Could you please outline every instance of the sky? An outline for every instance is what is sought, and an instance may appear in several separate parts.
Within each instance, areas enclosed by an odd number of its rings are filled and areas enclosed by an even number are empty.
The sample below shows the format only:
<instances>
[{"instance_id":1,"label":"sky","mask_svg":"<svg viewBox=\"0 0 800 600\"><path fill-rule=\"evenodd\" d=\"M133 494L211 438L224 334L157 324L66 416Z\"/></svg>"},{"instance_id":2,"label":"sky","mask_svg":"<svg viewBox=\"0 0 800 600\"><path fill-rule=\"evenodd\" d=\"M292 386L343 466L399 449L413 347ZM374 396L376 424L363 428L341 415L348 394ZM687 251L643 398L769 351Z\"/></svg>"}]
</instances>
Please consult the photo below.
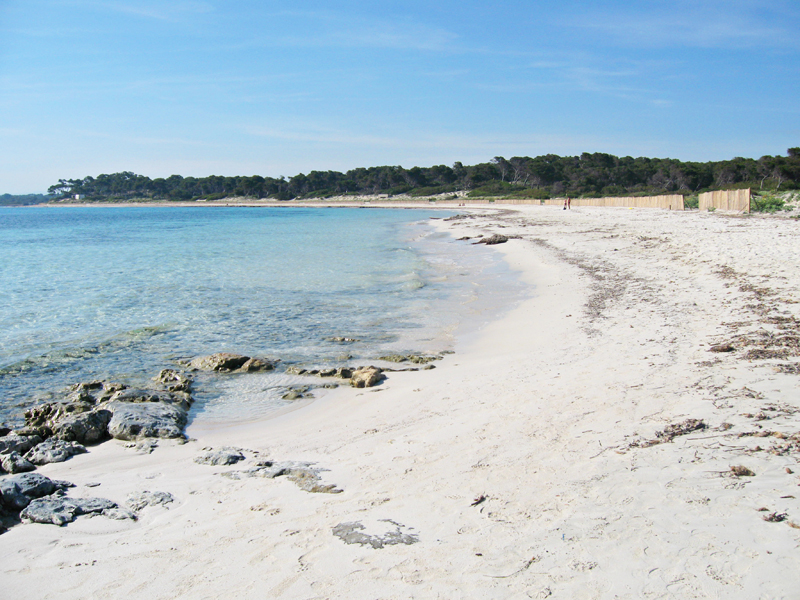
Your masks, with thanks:
<instances>
[{"instance_id":1,"label":"sky","mask_svg":"<svg viewBox=\"0 0 800 600\"><path fill-rule=\"evenodd\" d=\"M591 152L703 161L785 154L787 148L800 146L800 4L797 0L539 1L367 1L283 2L239 0L0 0L0 194L42 193L59 180L130 170L150 177L226 175L290 176L315 170L338 170L381 165L421 166L484 163L496 156L576 155Z\"/></svg>"}]
</instances>

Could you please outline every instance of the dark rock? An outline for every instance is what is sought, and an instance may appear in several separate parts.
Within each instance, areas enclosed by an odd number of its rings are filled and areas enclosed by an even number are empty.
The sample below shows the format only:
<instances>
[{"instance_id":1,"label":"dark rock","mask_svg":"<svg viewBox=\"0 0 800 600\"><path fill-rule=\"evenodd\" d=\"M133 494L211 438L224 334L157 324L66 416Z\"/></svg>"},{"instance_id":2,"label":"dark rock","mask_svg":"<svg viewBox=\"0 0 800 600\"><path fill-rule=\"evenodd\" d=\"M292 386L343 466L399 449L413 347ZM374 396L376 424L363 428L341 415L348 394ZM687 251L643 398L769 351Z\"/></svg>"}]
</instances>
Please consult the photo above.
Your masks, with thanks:
<instances>
[{"instance_id":1,"label":"dark rock","mask_svg":"<svg viewBox=\"0 0 800 600\"><path fill-rule=\"evenodd\" d=\"M676 437L688 434L698 430L706 429L707 427L706 423L701 419L696 419L690 418L679 423L669 424L663 431L655 433L657 437L665 441L670 441Z\"/></svg>"},{"instance_id":2,"label":"dark rock","mask_svg":"<svg viewBox=\"0 0 800 600\"><path fill-rule=\"evenodd\" d=\"M25 454L25 458L36 465L42 465L52 463L63 462L75 455L87 452L86 448L82 445L76 442L69 442L53 438L51 438L36 446Z\"/></svg>"},{"instance_id":3,"label":"dark rock","mask_svg":"<svg viewBox=\"0 0 800 600\"><path fill-rule=\"evenodd\" d=\"M297 366L290 366L286 368L285 372L290 375L302 375L307 373L307 369Z\"/></svg>"},{"instance_id":4,"label":"dark rock","mask_svg":"<svg viewBox=\"0 0 800 600\"><path fill-rule=\"evenodd\" d=\"M177 391L189 393L191 390L192 380L187 376L172 369L164 369L152 380L169 391L177 392Z\"/></svg>"},{"instance_id":5,"label":"dark rock","mask_svg":"<svg viewBox=\"0 0 800 600\"><path fill-rule=\"evenodd\" d=\"M274 369L274 365L271 363L261 359L257 358L250 358L238 369L243 372L261 372L270 371Z\"/></svg>"},{"instance_id":6,"label":"dark rock","mask_svg":"<svg viewBox=\"0 0 800 600\"><path fill-rule=\"evenodd\" d=\"M199 357L194 359L189 363L189 367L196 370L223 372L246 371L268 371L274 368L273 364L263 360L242 355L230 353L217 353L209 356Z\"/></svg>"},{"instance_id":7,"label":"dark rock","mask_svg":"<svg viewBox=\"0 0 800 600\"><path fill-rule=\"evenodd\" d=\"M125 502L133 511L138 512L148 506L165 505L174 502L174 498L170 493L157 491L153 492L144 490L140 492L130 493Z\"/></svg>"},{"instance_id":8,"label":"dark rock","mask_svg":"<svg viewBox=\"0 0 800 600\"><path fill-rule=\"evenodd\" d=\"M74 414L88 412L94 409L95 404L86 402L53 402L34 406L24 411L24 415L27 427L49 427L51 423L57 422Z\"/></svg>"},{"instance_id":9,"label":"dark rock","mask_svg":"<svg viewBox=\"0 0 800 600\"><path fill-rule=\"evenodd\" d=\"M94 405L100 404L109 400L113 394L127 387L126 385L119 383L113 383L101 381L94 381L76 384L70 388L66 398L67 402L79 402Z\"/></svg>"},{"instance_id":10,"label":"dark rock","mask_svg":"<svg viewBox=\"0 0 800 600\"><path fill-rule=\"evenodd\" d=\"M384 376L381 369L373 366L366 367L361 367L354 371L350 380L350 385L357 388L371 387L376 385L384 379Z\"/></svg>"},{"instance_id":11,"label":"dark rock","mask_svg":"<svg viewBox=\"0 0 800 600\"><path fill-rule=\"evenodd\" d=\"M37 467L16 451L9 451L6 453L0 454L0 465L5 472L13 474L34 471Z\"/></svg>"},{"instance_id":12,"label":"dark rock","mask_svg":"<svg viewBox=\"0 0 800 600\"><path fill-rule=\"evenodd\" d=\"M161 402L147 402L141 403L117 401L112 401L105 405L106 409L113 413L108 427L109 434L116 439L133 441L148 437L167 438L178 438L183 436L183 430L187 421L187 411L178 406Z\"/></svg>"},{"instance_id":13,"label":"dark rock","mask_svg":"<svg viewBox=\"0 0 800 600\"><path fill-rule=\"evenodd\" d=\"M320 373L321 376L327 376L334 377L342 379L350 379L353 373L353 369L348 367L339 367L332 370L333 372L326 375L322 375L322 373Z\"/></svg>"},{"instance_id":14,"label":"dark rock","mask_svg":"<svg viewBox=\"0 0 800 600\"><path fill-rule=\"evenodd\" d=\"M347 337L336 336L334 337L328 338L328 341L339 343L351 343L360 341L359 339Z\"/></svg>"},{"instance_id":15,"label":"dark rock","mask_svg":"<svg viewBox=\"0 0 800 600\"><path fill-rule=\"evenodd\" d=\"M307 397L310 387L308 386L301 386L297 387L293 387L288 389L286 393L282 397L282 399L291 401Z\"/></svg>"},{"instance_id":16,"label":"dark rock","mask_svg":"<svg viewBox=\"0 0 800 600\"><path fill-rule=\"evenodd\" d=\"M110 411L101 408L91 411L68 416L52 425L52 436L57 439L70 442L76 442L82 444L95 444L105 440L109 437L107 429L112 415Z\"/></svg>"},{"instance_id":17,"label":"dark rock","mask_svg":"<svg viewBox=\"0 0 800 600\"><path fill-rule=\"evenodd\" d=\"M404 362L408 360L405 355L395 354L387 355L379 357L378 360L397 363Z\"/></svg>"},{"instance_id":18,"label":"dark rock","mask_svg":"<svg viewBox=\"0 0 800 600\"><path fill-rule=\"evenodd\" d=\"M724 353L731 352L735 351L735 347L730 344L720 344L709 347L709 351L711 352Z\"/></svg>"},{"instance_id":19,"label":"dark rock","mask_svg":"<svg viewBox=\"0 0 800 600\"><path fill-rule=\"evenodd\" d=\"M117 508L117 504L109 500L100 498L69 498L61 496L48 496L32 500L26 508L20 514L21 518L37 523L51 524L62 526L73 521L79 516L89 514L99 514L105 511Z\"/></svg>"},{"instance_id":20,"label":"dark rock","mask_svg":"<svg viewBox=\"0 0 800 600\"><path fill-rule=\"evenodd\" d=\"M111 402L138 403L159 403L178 406L185 411L190 407L193 401L191 396L184 392L175 392L163 390L159 390L132 388L129 388L118 392L112 396Z\"/></svg>"},{"instance_id":21,"label":"dark rock","mask_svg":"<svg viewBox=\"0 0 800 600\"><path fill-rule=\"evenodd\" d=\"M194 458L194 463L216 466L232 465L246 458L239 449L231 448L222 448L217 450L213 450L205 453Z\"/></svg>"},{"instance_id":22,"label":"dark rock","mask_svg":"<svg viewBox=\"0 0 800 600\"><path fill-rule=\"evenodd\" d=\"M730 466L731 473L737 477L752 477L756 475L752 470L744 466L740 465Z\"/></svg>"},{"instance_id":23,"label":"dark rock","mask_svg":"<svg viewBox=\"0 0 800 600\"><path fill-rule=\"evenodd\" d=\"M24 412L27 427L46 428L48 432L42 437L48 437L55 424L75 415L92 411L100 404L109 400L113 395L126 387L122 384L95 381L86 383L81 383L71 387L66 395L65 401L51 402L37 405Z\"/></svg>"},{"instance_id":24,"label":"dark rock","mask_svg":"<svg viewBox=\"0 0 800 600\"><path fill-rule=\"evenodd\" d=\"M407 355L397 354L388 355L379 357L379 360L383 360L389 362L401 363L402 362L411 362L417 364L425 364L437 360L441 360L441 356L432 355L410 354Z\"/></svg>"},{"instance_id":25,"label":"dark rock","mask_svg":"<svg viewBox=\"0 0 800 600\"><path fill-rule=\"evenodd\" d=\"M503 243L507 242L509 238L506 236L498 234L495 234L488 237L482 239L474 243L473 245L478 244L494 245Z\"/></svg>"},{"instance_id":26,"label":"dark rock","mask_svg":"<svg viewBox=\"0 0 800 600\"><path fill-rule=\"evenodd\" d=\"M0 437L5 436L9 434L13 428L11 426L6 423L0 423Z\"/></svg>"},{"instance_id":27,"label":"dark rock","mask_svg":"<svg viewBox=\"0 0 800 600\"><path fill-rule=\"evenodd\" d=\"M72 487L72 483L56 480L52 480L38 473L25 473L0 479L0 499L5 506L14 511L18 511L26 507L33 499L49 495L56 491Z\"/></svg>"},{"instance_id":28,"label":"dark rock","mask_svg":"<svg viewBox=\"0 0 800 600\"><path fill-rule=\"evenodd\" d=\"M0 452L12 452L12 451L24 454L36 445L42 442L42 438L35 436L22 436L15 433L9 433L11 434L1 437L0 438Z\"/></svg>"},{"instance_id":29,"label":"dark rock","mask_svg":"<svg viewBox=\"0 0 800 600\"><path fill-rule=\"evenodd\" d=\"M15 435L38 439L37 443L46 439L53 434L49 426L41 426L39 427L27 425L14 430L10 433Z\"/></svg>"}]
</instances>

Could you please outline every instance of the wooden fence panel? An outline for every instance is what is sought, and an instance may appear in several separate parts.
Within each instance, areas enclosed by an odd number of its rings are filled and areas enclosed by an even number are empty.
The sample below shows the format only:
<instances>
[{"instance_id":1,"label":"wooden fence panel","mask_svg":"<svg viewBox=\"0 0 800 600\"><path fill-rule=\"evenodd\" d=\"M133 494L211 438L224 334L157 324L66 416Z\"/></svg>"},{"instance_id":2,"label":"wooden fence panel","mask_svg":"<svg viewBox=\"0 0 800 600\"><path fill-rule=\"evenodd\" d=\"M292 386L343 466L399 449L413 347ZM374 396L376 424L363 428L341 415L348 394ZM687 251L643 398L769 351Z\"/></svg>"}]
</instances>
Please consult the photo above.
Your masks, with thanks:
<instances>
[{"instance_id":1,"label":"wooden fence panel","mask_svg":"<svg viewBox=\"0 0 800 600\"><path fill-rule=\"evenodd\" d=\"M666 195L643 197L617 197L595 198L572 198L571 202L572 206L622 207L629 208L658 208L672 210L684 210L684 197L678 193L674 195ZM551 205L563 206L566 198L554 198L542 200L536 199L498 199L493 202L497 204L524 205ZM456 200L437 201L437 203L454 204L485 204L490 199L475 199L461 198Z\"/></svg>"},{"instance_id":2,"label":"wooden fence panel","mask_svg":"<svg viewBox=\"0 0 800 600\"><path fill-rule=\"evenodd\" d=\"M749 212L750 208L750 204L751 190L749 189L728 190L708 192L700 194L698 198L700 210L707 210L711 208L721 210L743 212Z\"/></svg>"}]
</instances>

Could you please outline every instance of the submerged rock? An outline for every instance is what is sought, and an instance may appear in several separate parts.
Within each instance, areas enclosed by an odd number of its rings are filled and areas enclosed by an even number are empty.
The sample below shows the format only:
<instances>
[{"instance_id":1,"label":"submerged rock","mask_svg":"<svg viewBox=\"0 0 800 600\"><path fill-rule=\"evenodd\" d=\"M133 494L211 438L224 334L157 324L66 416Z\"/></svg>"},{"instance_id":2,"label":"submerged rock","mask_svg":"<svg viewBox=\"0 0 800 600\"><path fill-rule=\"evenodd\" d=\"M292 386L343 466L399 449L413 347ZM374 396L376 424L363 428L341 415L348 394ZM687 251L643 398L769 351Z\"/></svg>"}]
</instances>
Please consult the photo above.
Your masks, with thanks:
<instances>
[{"instance_id":1,"label":"submerged rock","mask_svg":"<svg viewBox=\"0 0 800 600\"><path fill-rule=\"evenodd\" d=\"M441 360L442 356L434 355L410 354L405 355L401 354L392 354L390 355L382 356L377 359L380 360L399 363L404 362L411 362L417 364L426 364L436 360Z\"/></svg>"},{"instance_id":2,"label":"submerged rock","mask_svg":"<svg viewBox=\"0 0 800 600\"><path fill-rule=\"evenodd\" d=\"M82 445L76 442L68 442L54 438L51 438L38 445L25 454L25 458L34 464L40 466L45 464L63 462L75 455L87 452L86 448Z\"/></svg>"},{"instance_id":3,"label":"submerged rock","mask_svg":"<svg viewBox=\"0 0 800 600\"><path fill-rule=\"evenodd\" d=\"M274 370L273 364L264 360L247 356L224 352L196 358L189 362L189 367L196 370L222 372L253 372Z\"/></svg>"},{"instance_id":4,"label":"submerged rock","mask_svg":"<svg viewBox=\"0 0 800 600\"><path fill-rule=\"evenodd\" d=\"M164 369L152 380L169 391L177 392L179 391L189 393L191 390L192 380L187 376L172 369Z\"/></svg>"},{"instance_id":5,"label":"submerged rock","mask_svg":"<svg viewBox=\"0 0 800 600\"><path fill-rule=\"evenodd\" d=\"M312 394L310 394L310 386L300 386L298 387L292 387L287 389L286 393L283 394L281 398L285 400L291 401L308 397L312 397Z\"/></svg>"}]
</instances>

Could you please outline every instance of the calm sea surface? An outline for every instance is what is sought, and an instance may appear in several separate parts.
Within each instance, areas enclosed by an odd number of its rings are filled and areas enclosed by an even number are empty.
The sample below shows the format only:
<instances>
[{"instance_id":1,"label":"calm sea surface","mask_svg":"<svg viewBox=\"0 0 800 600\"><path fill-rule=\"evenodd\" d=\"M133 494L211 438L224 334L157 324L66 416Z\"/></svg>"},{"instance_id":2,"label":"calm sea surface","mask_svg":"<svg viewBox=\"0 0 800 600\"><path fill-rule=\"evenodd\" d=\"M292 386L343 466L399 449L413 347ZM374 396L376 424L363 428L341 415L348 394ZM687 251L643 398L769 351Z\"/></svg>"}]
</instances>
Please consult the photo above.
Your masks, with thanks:
<instances>
[{"instance_id":1,"label":"calm sea surface","mask_svg":"<svg viewBox=\"0 0 800 600\"><path fill-rule=\"evenodd\" d=\"M524 292L493 250L467 244L435 232L428 219L448 214L422 210L251 208L60 207L56 208L0 208L0 421L20 423L22 409L37 401L56 398L72 383L102 379L142 386L162 368L175 367L178 359L222 351L277 358L282 366L297 364L312 366L365 364L388 352L438 352L452 348L454 331L462 325L488 319ZM199 376L193 418L200 422L240 420L261 416L281 406L288 386L321 381L286 375L281 367L271 374ZM345 345L328 340L336 336L354 337L360 341Z\"/></svg>"}]
</instances>

